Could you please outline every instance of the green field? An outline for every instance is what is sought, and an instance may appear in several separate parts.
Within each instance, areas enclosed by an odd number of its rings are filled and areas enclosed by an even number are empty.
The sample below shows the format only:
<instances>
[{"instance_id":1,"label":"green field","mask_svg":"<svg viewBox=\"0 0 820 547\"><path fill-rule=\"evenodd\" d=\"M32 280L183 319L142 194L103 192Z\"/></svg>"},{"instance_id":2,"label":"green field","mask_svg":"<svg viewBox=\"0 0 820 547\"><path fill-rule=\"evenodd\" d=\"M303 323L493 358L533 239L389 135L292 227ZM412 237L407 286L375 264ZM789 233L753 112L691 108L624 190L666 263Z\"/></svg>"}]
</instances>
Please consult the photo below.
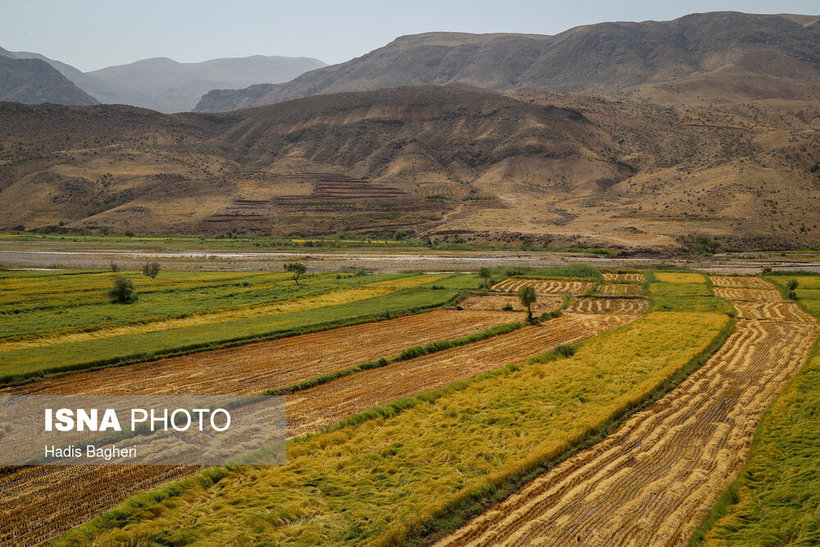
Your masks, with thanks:
<instances>
[{"instance_id":1,"label":"green field","mask_svg":"<svg viewBox=\"0 0 820 547\"><path fill-rule=\"evenodd\" d=\"M720 313L655 313L583 344L571 358L531 360L428 394L401 401L351 420L337 429L288 444L288 465L281 467L214 471L134 498L70 535L69 543L82 543L91 538L103 544L132 540L180 543L199 541L222 543L266 541L307 543L370 542L393 544L459 524L459 514L472 514L526 476L645 400L679 370L702 363L731 330L730 318ZM222 478L214 487L211 479Z\"/></svg>"},{"instance_id":2,"label":"green field","mask_svg":"<svg viewBox=\"0 0 820 547\"><path fill-rule=\"evenodd\" d=\"M706 278L701 274L695 273L647 272L644 286L644 294L650 298L650 311L710 312L729 313L734 311L732 306L728 301L714 296Z\"/></svg>"},{"instance_id":3,"label":"green field","mask_svg":"<svg viewBox=\"0 0 820 547\"><path fill-rule=\"evenodd\" d=\"M476 288L479 282L474 274L454 276L405 274L355 276L332 274L321 274L305 279L299 287L283 273L260 273L256 274L164 272L153 281L131 272L140 300L132 304L111 304L105 292L114 274L95 272L38 273L9 271L3 273L0 312L10 320L1 322L6 339L0 339L0 383L40 374L145 360L160 356L294 334L421 311L453 302L463 290ZM34 296L41 293L58 295L59 307L19 309L25 298L13 296L18 290L33 293L28 302L51 302L48 298Z\"/></svg>"},{"instance_id":4,"label":"green field","mask_svg":"<svg viewBox=\"0 0 820 547\"><path fill-rule=\"evenodd\" d=\"M767 411L757 432L750 459L694 538L692 544L721 545L820 545L820 413L820 340L810 359ZM796 279L799 283L797 292L800 305L820 318L820 276L794 275L785 274L765 277L783 291L789 279Z\"/></svg>"}]
</instances>

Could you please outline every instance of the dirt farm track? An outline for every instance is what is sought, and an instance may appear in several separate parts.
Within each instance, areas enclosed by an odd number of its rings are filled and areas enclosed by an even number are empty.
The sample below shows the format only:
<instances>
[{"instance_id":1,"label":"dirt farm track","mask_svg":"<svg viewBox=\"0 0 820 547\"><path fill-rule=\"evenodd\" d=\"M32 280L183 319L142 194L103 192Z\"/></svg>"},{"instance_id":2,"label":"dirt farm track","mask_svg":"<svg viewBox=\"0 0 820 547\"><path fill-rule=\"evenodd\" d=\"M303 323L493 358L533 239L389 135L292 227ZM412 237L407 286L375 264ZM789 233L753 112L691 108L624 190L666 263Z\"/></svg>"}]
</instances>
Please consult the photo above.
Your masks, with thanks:
<instances>
[{"instance_id":1,"label":"dirt farm track","mask_svg":"<svg viewBox=\"0 0 820 547\"><path fill-rule=\"evenodd\" d=\"M748 456L755 431L765 408L804 362L818 333L818 322L789 303L754 302L738 306L741 316L732 335L709 361L658 402L629 418L617 431L593 447L560 464L444 540L438 545L482 545L535 544L558 545L685 545L700 522L737 473ZM743 292L736 295L746 300L754 295ZM758 284L757 293L771 292Z\"/></svg>"}]
</instances>

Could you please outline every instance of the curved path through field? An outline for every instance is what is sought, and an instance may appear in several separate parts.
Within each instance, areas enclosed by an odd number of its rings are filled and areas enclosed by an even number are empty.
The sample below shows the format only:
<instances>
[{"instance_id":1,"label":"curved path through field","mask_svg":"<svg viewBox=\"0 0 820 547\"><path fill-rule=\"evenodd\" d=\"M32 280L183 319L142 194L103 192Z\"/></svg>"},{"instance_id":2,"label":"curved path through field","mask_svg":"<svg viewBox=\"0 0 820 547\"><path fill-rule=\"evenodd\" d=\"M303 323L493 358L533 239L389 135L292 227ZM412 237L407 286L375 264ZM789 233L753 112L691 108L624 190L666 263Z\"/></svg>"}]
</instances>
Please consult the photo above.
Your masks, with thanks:
<instances>
[{"instance_id":1,"label":"curved path through field","mask_svg":"<svg viewBox=\"0 0 820 547\"><path fill-rule=\"evenodd\" d=\"M342 418L391 401L450 384L554 348L561 344L572 344L627 323L639 316L566 314L541 326L523 328L506 335L352 375L287 396L288 438L335 424ZM44 542L110 508L130 495L156 487L164 482L196 472L199 468L146 466L76 467L52 466L22 468L0 477L0 543L31 544ZM211 375L208 384L195 374L187 385L183 375L178 375L173 382L159 374L160 379L146 385L152 394L194 389L203 393L229 393L219 375ZM354 336L349 341L364 351L373 351L375 346ZM332 351L332 345L327 342L310 346L313 353ZM118 373L117 368L85 374L93 376ZM126 382L124 378L110 380L109 387L113 390L117 381ZM298 368L298 363L285 361L281 366ZM443 316L435 324L444 329ZM97 383L92 381L85 386L92 389ZM383 328L378 324L371 324L370 328ZM487 313L460 311L454 313ZM379 357L371 353L368 358Z\"/></svg>"},{"instance_id":2,"label":"curved path through field","mask_svg":"<svg viewBox=\"0 0 820 547\"><path fill-rule=\"evenodd\" d=\"M661 400L629 418L617 431L598 444L555 467L500 504L441 541L439 545L685 545L700 522L733 479L747 458L754 434L764 410L807 358L819 330L816 320L790 309L772 313L768 307L745 307L746 318L760 310L759 319L741 319L727 342L707 363ZM750 294L744 292L737 295L745 300Z\"/></svg>"}]
</instances>

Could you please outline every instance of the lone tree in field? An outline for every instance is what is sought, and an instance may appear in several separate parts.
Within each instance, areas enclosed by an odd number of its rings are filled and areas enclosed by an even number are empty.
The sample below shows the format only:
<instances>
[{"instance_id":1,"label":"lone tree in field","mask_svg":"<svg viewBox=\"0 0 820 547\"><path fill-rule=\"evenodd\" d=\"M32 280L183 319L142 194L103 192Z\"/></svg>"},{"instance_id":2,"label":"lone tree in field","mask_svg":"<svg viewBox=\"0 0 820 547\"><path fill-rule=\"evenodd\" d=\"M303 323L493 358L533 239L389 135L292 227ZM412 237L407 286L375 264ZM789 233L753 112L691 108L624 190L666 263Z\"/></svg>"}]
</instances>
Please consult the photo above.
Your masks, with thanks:
<instances>
[{"instance_id":1,"label":"lone tree in field","mask_svg":"<svg viewBox=\"0 0 820 547\"><path fill-rule=\"evenodd\" d=\"M294 262L289 262L284 264L284 270L292 274L292 278L296 283L296 285L299 285L299 278L306 273L307 269L306 265L302 263Z\"/></svg>"},{"instance_id":2,"label":"lone tree in field","mask_svg":"<svg viewBox=\"0 0 820 547\"><path fill-rule=\"evenodd\" d=\"M133 288L133 283L128 279L123 276L119 275L114 278L114 286L109 290L108 294L113 303L122 303L126 304L135 302L138 298Z\"/></svg>"},{"instance_id":3,"label":"lone tree in field","mask_svg":"<svg viewBox=\"0 0 820 547\"><path fill-rule=\"evenodd\" d=\"M519 299L522 305L527 308L528 319L529 323L533 321L532 305L536 302L537 298L535 290L532 286L527 285L521 288L518 293Z\"/></svg>"},{"instance_id":4,"label":"lone tree in field","mask_svg":"<svg viewBox=\"0 0 820 547\"><path fill-rule=\"evenodd\" d=\"M142 268L142 274L152 279L154 279L158 274L160 270L160 264L156 262L152 262L148 263L145 263Z\"/></svg>"},{"instance_id":5,"label":"lone tree in field","mask_svg":"<svg viewBox=\"0 0 820 547\"><path fill-rule=\"evenodd\" d=\"M795 291L800 283L795 279L790 279L787 283L788 298L792 300L797 300L798 298Z\"/></svg>"},{"instance_id":6,"label":"lone tree in field","mask_svg":"<svg viewBox=\"0 0 820 547\"><path fill-rule=\"evenodd\" d=\"M491 284L492 284L491 271L488 267L481 267L479 271L479 276L482 281L482 285L486 288L490 288Z\"/></svg>"}]
</instances>

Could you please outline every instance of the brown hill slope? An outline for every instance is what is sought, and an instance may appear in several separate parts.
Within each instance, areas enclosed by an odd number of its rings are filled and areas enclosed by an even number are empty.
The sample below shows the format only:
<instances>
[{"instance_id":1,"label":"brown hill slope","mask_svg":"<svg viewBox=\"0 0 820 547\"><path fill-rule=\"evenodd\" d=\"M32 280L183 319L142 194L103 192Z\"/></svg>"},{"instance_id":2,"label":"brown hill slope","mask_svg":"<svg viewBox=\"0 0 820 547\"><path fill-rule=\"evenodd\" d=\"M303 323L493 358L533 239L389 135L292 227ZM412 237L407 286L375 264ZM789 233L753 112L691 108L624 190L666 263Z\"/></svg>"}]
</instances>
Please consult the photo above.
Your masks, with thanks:
<instances>
[{"instance_id":1,"label":"brown hill slope","mask_svg":"<svg viewBox=\"0 0 820 547\"><path fill-rule=\"evenodd\" d=\"M0 101L13 101L31 104L50 103L72 105L92 105L98 103L95 99L77 87L55 69L45 62L37 59L17 59L6 56L3 49L0 53Z\"/></svg>"},{"instance_id":2,"label":"brown hill slope","mask_svg":"<svg viewBox=\"0 0 820 547\"><path fill-rule=\"evenodd\" d=\"M820 111L816 103L793 101L784 107L728 105L724 107L660 106L563 94L523 93L508 97L463 86L448 85L325 95L224 114L163 114L119 105L77 108L0 104L0 227L36 228L65 222L67 227L146 233L236 231L279 234L386 233L401 229L443 238L522 240L526 238L555 246L602 245L630 248L675 248L696 233L706 233L735 248L820 246L820 186L816 132Z\"/></svg>"},{"instance_id":3,"label":"brown hill slope","mask_svg":"<svg viewBox=\"0 0 820 547\"><path fill-rule=\"evenodd\" d=\"M799 94L816 93L820 77L820 25L805 25L783 16L752 15L732 12L716 12L690 15L668 22L608 23L577 27L557 35L429 33L402 37L357 59L306 73L290 82L274 85L257 85L241 90L214 90L203 96L195 110L204 112L228 111L323 93L364 90L409 85L423 85L459 82L495 90L530 89L609 94L631 90L635 86L664 82L672 82L698 75L733 71L777 80L781 88L796 86ZM756 99L759 91L751 88L745 94Z\"/></svg>"}]
</instances>

